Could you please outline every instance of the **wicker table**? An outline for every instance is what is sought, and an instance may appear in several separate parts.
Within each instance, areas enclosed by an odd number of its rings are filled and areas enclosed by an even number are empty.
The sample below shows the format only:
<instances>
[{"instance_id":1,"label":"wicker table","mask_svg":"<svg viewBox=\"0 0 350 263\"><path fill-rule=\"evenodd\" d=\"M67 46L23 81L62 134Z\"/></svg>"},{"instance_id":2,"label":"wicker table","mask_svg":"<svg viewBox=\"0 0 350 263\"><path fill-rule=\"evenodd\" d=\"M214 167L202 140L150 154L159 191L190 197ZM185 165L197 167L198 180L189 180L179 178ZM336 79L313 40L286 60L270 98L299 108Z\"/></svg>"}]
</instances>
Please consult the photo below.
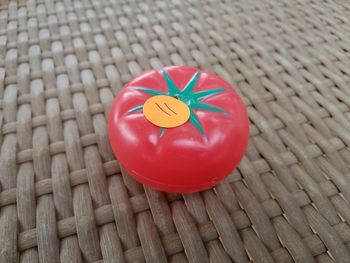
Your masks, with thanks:
<instances>
[{"instance_id":1,"label":"wicker table","mask_svg":"<svg viewBox=\"0 0 350 263\"><path fill-rule=\"evenodd\" d=\"M350 262L350 110L350 2L343 0L322 2L317 0L283 1L266 0L262 1L153 1L147 0L22 1L14 2L1 0L0 17L0 262L167 262L342 262ZM138 184L124 173L112 153L108 142L106 116L112 100L122 85L145 70L173 64L180 65L186 64L219 74L232 84L242 96L249 112L251 124L249 149L239 167L221 184L205 192L183 195L158 192Z\"/></svg>"}]
</instances>

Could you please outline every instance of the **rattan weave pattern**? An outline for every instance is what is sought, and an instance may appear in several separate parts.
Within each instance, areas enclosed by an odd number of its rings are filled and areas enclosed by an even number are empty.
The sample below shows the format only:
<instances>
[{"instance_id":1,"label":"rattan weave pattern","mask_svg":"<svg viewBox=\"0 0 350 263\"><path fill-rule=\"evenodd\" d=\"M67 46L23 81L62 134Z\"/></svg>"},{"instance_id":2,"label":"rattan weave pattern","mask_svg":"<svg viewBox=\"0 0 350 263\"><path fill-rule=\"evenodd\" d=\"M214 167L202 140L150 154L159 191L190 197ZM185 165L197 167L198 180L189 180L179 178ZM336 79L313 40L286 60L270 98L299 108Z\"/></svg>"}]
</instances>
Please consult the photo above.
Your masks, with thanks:
<instances>
[{"instance_id":1,"label":"rattan weave pattern","mask_svg":"<svg viewBox=\"0 0 350 263\"><path fill-rule=\"evenodd\" d=\"M237 1L203 0L150 1L132 0L30 1L0 1L0 172L0 262L203 262L350 262L350 30L350 1L288 0ZM249 148L239 167L223 182L213 189L199 193L185 195L162 193L140 185L125 174L112 154L108 141L106 115L114 96L124 84L145 70L174 64L195 66L219 74L232 84L243 97L251 120Z\"/></svg>"}]
</instances>

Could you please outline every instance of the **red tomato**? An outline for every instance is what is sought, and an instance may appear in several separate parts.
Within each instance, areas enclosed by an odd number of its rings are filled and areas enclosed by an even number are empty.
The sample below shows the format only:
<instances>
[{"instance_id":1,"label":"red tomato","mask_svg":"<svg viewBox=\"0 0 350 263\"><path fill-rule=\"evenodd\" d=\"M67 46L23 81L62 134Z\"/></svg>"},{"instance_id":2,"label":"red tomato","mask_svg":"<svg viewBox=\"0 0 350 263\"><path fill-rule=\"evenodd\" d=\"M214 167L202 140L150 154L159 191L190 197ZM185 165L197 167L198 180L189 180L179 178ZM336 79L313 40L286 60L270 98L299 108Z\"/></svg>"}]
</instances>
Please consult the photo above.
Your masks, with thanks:
<instances>
[{"instance_id":1,"label":"red tomato","mask_svg":"<svg viewBox=\"0 0 350 263\"><path fill-rule=\"evenodd\" d=\"M120 163L127 172L138 181L146 185L159 190L173 192L191 192L203 190L211 187L227 176L238 164L245 152L249 135L249 123L245 107L240 97L228 83L216 75L188 67L173 66L147 72L128 83L120 92L112 104L109 115L109 136L112 149Z\"/></svg>"}]
</instances>

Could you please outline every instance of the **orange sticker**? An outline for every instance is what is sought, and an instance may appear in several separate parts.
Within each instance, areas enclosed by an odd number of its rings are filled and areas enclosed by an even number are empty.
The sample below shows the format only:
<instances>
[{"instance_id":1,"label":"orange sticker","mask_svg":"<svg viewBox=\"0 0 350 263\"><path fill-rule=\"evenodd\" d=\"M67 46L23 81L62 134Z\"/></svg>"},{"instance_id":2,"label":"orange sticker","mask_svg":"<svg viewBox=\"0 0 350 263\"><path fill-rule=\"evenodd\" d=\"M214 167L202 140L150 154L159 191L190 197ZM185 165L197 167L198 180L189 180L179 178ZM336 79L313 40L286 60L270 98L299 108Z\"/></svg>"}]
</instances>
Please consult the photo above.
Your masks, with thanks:
<instances>
[{"instance_id":1,"label":"orange sticker","mask_svg":"<svg viewBox=\"0 0 350 263\"><path fill-rule=\"evenodd\" d=\"M186 104L179 100L173 97L164 95L160 95L158 96L154 96L148 99L144 104L143 109L143 113L147 120L156 125L163 128L170 128L179 126L183 124L188 120L190 116L190 112L189 108Z\"/></svg>"}]
</instances>

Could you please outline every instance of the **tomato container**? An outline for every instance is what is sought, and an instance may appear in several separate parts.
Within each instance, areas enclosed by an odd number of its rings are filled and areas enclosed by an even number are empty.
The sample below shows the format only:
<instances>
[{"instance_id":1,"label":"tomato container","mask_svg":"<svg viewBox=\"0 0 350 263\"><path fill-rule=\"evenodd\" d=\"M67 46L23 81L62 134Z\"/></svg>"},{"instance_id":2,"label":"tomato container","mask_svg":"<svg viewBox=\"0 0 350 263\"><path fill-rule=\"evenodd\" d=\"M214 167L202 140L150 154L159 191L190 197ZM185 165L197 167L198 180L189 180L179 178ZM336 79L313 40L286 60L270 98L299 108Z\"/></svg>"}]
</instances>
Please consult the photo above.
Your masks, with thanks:
<instances>
[{"instance_id":1,"label":"tomato container","mask_svg":"<svg viewBox=\"0 0 350 263\"><path fill-rule=\"evenodd\" d=\"M149 71L132 80L123 87L115 99L110 109L108 124L109 136L112 149L120 164L130 175L138 181L157 190L182 193L199 191L212 187L231 173L239 163L245 153L249 136L249 122L245 107L240 97L228 83L217 75L193 68L184 66L172 66L157 70Z\"/></svg>"}]
</instances>

